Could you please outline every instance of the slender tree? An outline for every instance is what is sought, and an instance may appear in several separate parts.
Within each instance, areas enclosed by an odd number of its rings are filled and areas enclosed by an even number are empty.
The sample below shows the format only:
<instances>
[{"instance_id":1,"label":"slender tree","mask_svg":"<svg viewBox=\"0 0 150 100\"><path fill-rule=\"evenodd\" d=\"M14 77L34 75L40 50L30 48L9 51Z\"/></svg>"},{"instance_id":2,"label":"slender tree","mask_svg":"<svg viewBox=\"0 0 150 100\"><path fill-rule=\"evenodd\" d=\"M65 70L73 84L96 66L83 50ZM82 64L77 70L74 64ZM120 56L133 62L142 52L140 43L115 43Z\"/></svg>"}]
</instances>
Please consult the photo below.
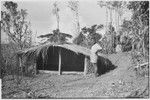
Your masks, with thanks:
<instances>
[{"instance_id":1,"label":"slender tree","mask_svg":"<svg viewBox=\"0 0 150 100\"><path fill-rule=\"evenodd\" d=\"M125 8L126 2L124 1L112 1L112 3L111 4L117 14L115 15L117 15L116 18L117 16L116 24L117 22L116 27L118 29L116 29L118 32L121 21L121 18L123 14L123 12Z\"/></svg>"},{"instance_id":2,"label":"slender tree","mask_svg":"<svg viewBox=\"0 0 150 100\"><path fill-rule=\"evenodd\" d=\"M57 29L55 29L59 31L58 32L60 31L60 25L59 27L60 21L60 17L59 13L60 9L58 5L58 2L57 1L53 3L53 8L52 13L56 16L57 24ZM58 39L59 44L60 42L60 36L59 35L61 34L58 33L57 37Z\"/></svg>"},{"instance_id":3,"label":"slender tree","mask_svg":"<svg viewBox=\"0 0 150 100\"><path fill-rule=\"evenodd\" d=\"M59 13L60 10L58 6L58 2L54 2L53 4L53 8L52 13L56 16L57 24L57 29L59 29L59 26L60 22L59 24L60 20Z\"/></svg>"},{"instance_id":4,"label":"slender tree","mask_svg":"<svg viewBox=\"0 0 150 100\"><path fill-rule=\"evenodd\" d=\"M114 52L114 42L115 38L114 40L115 36L115 30L113 26L112 25L113 20L112 19L112 11L116 9L112 6L113 2L114 1L98 1L98 5L101 7L106 7L104 8L108 9L109 13L109 17L110 21L108 22L107 22L106 26L107 24L106 29L106 35L105 35L107 39L107 43L104 44L107 45L107 51L110 51L110 53ZM106 11L106 15L107 17L107 13Z\"/></svg>"},{"instance_id":5,"label":"slender tree","mask_svg":"<svg viewBox=\"0 0 150 100\"><path fill-rule=\"evenodd\" d=\"M98 1L98 3L97 3L101 8L104 7L106 8L106 30L108 27L108 22L109 24L108 19L108 15L110 10L108 9L110 9L108 5L106 4L109 2L102 1Z\"/></svg>"},{"instance_id":6,"label":"slender tree","mask_svg":"<svg viewBox=\"0 0 150 100\"><path fill-rule=\"evenodd\" d=\"M77 29L77 33L79 36L80 32L80 28L79 17L79 1L68 1L68 6L71 10L74 14L75 12L75 16L77 28L76 31Z\"/></svg>"}]
</instances>

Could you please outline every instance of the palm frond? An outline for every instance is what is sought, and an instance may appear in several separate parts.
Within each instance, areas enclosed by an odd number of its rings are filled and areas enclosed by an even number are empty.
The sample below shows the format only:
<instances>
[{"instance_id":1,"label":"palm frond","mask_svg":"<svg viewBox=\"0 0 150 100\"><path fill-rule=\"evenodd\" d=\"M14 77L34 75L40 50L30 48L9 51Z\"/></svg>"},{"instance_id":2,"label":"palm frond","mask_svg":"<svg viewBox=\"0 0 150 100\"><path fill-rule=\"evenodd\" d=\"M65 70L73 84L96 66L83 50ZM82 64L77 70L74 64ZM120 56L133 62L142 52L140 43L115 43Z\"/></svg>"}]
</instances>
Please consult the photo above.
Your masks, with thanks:
<instances>
[{"instance_id":1,"label":"palm frond","mask_svg":"<svg viewBox=\"0 0 150 100\"><path fill-rule=\"evenodd\" d=\"M38 36L38 38L43 38L47 37L47 38L53 35L54 34L51 33L47 34Z\"/></svg>"}]
</instances>

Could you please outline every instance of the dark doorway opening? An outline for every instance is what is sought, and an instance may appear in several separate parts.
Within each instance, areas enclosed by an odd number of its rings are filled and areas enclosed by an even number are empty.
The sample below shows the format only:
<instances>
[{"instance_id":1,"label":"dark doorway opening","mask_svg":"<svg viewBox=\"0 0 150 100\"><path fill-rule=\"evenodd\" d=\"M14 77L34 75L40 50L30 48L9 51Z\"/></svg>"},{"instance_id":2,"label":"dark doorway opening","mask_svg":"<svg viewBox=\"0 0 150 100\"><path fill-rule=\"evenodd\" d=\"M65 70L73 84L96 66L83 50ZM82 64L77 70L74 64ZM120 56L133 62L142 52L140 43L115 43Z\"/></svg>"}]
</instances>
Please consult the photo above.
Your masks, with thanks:
<instances>
[{"instance_id":1,"label":"dark doorway opening","mask_svg":"<svg viewBox=\"0 0 150 100\"><path fill-rule=\"evenodd\" d=\"M37 69L40 70L58 71L59 59L59 50L61 50L61 67L62 71L76 71L83 72L84 70L84 60L85 56L82 54L78 53L78 54L70 50L64 49L66 48L54 47L52 46L51 48L50 46L47 53L48 57L46 62L48 63L44 63L42 58L42 54L40 53L39 57L37 59Z\"/></svg>"}]
</instances>

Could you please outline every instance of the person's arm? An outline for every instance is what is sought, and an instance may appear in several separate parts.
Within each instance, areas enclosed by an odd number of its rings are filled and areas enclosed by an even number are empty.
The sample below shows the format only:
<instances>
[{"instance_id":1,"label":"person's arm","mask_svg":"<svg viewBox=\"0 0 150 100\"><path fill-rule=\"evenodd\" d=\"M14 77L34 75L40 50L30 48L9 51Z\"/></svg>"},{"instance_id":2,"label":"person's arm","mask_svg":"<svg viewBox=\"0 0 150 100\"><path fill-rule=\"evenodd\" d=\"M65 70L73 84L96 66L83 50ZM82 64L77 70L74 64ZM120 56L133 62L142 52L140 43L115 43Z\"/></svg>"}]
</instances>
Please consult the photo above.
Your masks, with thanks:
<instances>
[{"instance_id":1,"label":"person's arm","mask_svg":"<svg viewBox=\"0 0 150 100\"><path fill-rule=\"evenodd\" d=\"M96 52L97 56L101 56L105 58L107 58L107 56L106 55L102 53L102 49L101 49Z\"/></svg>"},{"instance_id":2,"label":"person's arm","mask_svg":"<svg viewBox=\"0 0 150 100\"><path fill-rule=\"evenodd\" d=\"M102 53L102 49L98 49L100 50L97 50L96 54L98 54Z\"/></svg>"}]
</instances>

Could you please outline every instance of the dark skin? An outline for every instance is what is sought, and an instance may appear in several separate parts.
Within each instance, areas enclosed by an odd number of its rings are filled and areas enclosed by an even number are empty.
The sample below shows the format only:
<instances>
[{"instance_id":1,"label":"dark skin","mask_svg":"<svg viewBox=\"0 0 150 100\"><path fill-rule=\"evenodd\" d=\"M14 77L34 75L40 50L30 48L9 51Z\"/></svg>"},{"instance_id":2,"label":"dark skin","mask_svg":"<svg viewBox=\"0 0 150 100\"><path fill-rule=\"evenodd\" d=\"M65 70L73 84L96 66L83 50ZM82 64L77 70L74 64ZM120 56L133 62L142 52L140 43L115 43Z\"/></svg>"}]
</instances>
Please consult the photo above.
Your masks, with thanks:
<instances>
[{"instance_id":1,"label":"dark skin","mask_svg":"<svg viewBox=\"0 0 150 100\"><path fill-rule=\"evenodd\" d=\"M92 63L93 67L94 67L94 71L95 77L98 77L99 76L98 72L98 68L97 63ZM106 56L102 54L102 49L101 49L97 51L96 54L97 56L101 56L105 58ZM97 43L100 45L101 45L101 41L97 40L97 42L96 40L94 44Z\"/></svg>"},{"instance_id":2,"label":"dark skin","mask_svg":"<svg viewBox=\"0 0 150 100\"><path fill-rule=\"evenodd\" d=\"M97 63L92 63L93 67L94 67L94 71L95 77L98 77L99 76L98 72L98 68ZM99 56L98 54L102 52L102 48L100 51L99 49L96 53L97 56ZM99 55L101 56L103 55Z\"/></svg>"},{"instance_id":3,"label":"dark skin","mask_svg":"<svg viewBox=\"0 0 150 100\"><path fill-rule=\"evenodd\" d=\"M92 64L94 68L94 73L95 77L98 77L99 76L98 72L97 63L92 63Z\"/></svg>"},{"instance_id":4,"label":"dark skin","mask_svg":"<svg viewBox=\"0 0 150 100\"><path fill-rule=\"evenodd\" d=\"M94 67L94 71L95 77L98 77L99 76L98 72L98 68L97 63L92 63L93 67ZM101 49L97 51L96 54L97 56L101 56L105 58L107 57L103 54L102 53L102 49ZM99 43L99 42L98 41L98 43Z\"/></svg>"}]
</instances>

